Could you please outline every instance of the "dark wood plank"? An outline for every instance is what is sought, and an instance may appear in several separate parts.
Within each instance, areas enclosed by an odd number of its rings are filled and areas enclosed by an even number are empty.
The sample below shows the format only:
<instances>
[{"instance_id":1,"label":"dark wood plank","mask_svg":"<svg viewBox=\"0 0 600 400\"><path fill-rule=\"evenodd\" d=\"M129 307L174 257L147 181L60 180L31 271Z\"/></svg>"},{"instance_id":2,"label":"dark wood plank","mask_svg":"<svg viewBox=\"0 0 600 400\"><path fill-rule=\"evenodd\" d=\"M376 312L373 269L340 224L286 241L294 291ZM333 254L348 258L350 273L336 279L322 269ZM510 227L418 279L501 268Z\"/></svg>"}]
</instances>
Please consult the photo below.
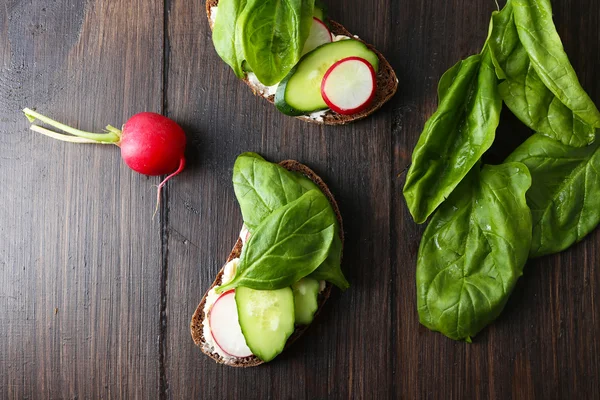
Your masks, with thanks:
<instances>
[{"instance_id":1,"label":"dark wood plank","mask_svg":"<svg viewBox=\"0 0 600 400\"><path fill-rule=\"evenodd\" d=\"M117 147L64 144L31 132L20 109L29 106L83 128L100 130L108 123L118 126L130 115L143 110L162 111L162 1L9 1L0 6L0 164L3 193L0 205L0 397L13 399L34 398L154 398L159 388L159 363L161 243L159 222L152 219L157 178L148 179L129 170L121 161Z\"/></svg>"},{"instance_id":2,"label":"dark wood plank","mask_svg":"<svg viewBox=\"0 0 600 400\"><path fill-rule=\"evenodd\" d=\"M459 59L480 50L494 2L426 0L422 1L328 2L331 16L383 51L396 69L402 85L396 98L370 119L347 127L318 127L285 117L242 85L214 52L202 1L27 1L7 0L0 10L0 165L5 195L0 202L0 366L0 387L7 398L375 398L600 398L600 355L598 306L600 235L598 231L565 253L530 262L503 315L470 345L454 342L417 324L414 275L418 245L423 228L412 223L401 195L405 169L424 122L436 107L436 85L441 74ZM191 314L233 245L242 221L231 185L232 166L237 153L257 151L274 161L293 157L314 168L330 186L341 206L347 236L344 267L353 286L345 293L336 292L315 325L294 346L269 365L243 371L217 365L195 348L188 331ZM121 122L138 110L162 111L182 124L190 137L189 168L169 184L159 218L152 222L156 178L146 179L126 169L114 147L65 145L30 133L19 109L31 105L83 128L96 129ZM558 30L582 82L594 100L600 100L600 89L595 70L600 61L600 7L595 0L554 0ZM498 163L529 134L510 113L504 113L495 146L486 159Z\"/></svg>"},{"instance_id":3,"label":"dark wood plank","mask_svg":"<svg viewBox=\"0 0 600 400\"><path fill-rule=\"evenodd\" d=\"M391 142L389 113L382 112L363 122L345 127L322 127L308 124L282 115L271 105L251 93L216 55L201 1L172 0L169 12L168 114L188 127L196 160L189 170L170 186L168 228L169 243L167 301L167 377L170 397L265 398L384 398L388 396L393 375L389 367L392 356L387 346L391 339L389 240L390 234L389 202L391 183ZM232 167L236 156L243 151L256 151L273 161L294 158L314 168L330 186L339 202L343 214L347 236L344 267L353 286L345 293L333 296L318 321L304 337L275 361L259 368L240 370L217 365L197 349L190 338L188 326L193 312L229 253L242 223L231 182ZM350 8L343 1L329 1L331 15L368 40L386 51L386 31L376 27L390 25L387 1L379 1L376 7L356 3ZM377 281L371 279L374 267L377 272Z\"/></svg>"},{"instance_id":4,"label":"dark wood plank","mask_svg":"<svg viewBox=\"0 0 600 400\"><path fill-rule=\"evenodd\" d=\"M478 398L482 399L535 398L600 398L600 358L597 334L600 330L600 306L596 300L600 279L598 246L600 242L600 235L597 231L565 253L529 262L524 275L500 318L476 337L473 344L454 342L419 325L416 309L415 267L418 248L423 227L415 225L411 219L401 194L404 178L403 172L394 182L394 223L398 248L394 257L396 305L394 314L397 349L396 368L396 391L406 398ZM396 2L391 12L399 18L393 29L394 63L405 84L396 102L394 113L394 170L400 174L409 164L411 153L426 118L432 114L437 104L436 85L442 73L460 59L479 51L486 37L490 14L495 8L493 2L427 0L422 2ZM600 84L595 77L600 55L597 26L600 21L600 6L596 0L554 0L553 4L556 23L566 49L583 85L597 103L600 99ZM496 143L486 159L497 164L530 134L509 112L504 112Z\"/></svg>"}]
</instances>

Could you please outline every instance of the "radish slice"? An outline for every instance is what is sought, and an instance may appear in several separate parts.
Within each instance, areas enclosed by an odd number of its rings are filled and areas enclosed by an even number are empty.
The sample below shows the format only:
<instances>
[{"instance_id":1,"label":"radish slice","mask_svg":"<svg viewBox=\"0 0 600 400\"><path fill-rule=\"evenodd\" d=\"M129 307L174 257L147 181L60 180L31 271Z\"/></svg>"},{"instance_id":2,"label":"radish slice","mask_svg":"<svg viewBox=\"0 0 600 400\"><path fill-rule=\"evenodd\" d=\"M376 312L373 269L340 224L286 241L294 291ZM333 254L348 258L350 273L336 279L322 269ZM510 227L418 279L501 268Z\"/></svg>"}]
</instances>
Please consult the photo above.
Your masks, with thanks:
<instances>
[{"instance_id":1,"label":"radish slice","mask_svg":"<svg viewBox=\"0 0 600 400\"><path fill-rule=\"evenodd\" d=\"M376 91L376 75L372 66L367 60L357 57L349 57L341 60L332 65L325 74L321 84L321 94L326 104L334 111L340 114L348 115L357 113L367 108L373 99Z\"/></svg>"},{"instance_id":2,"label":"radish slice","mask_svg":"<svg viewBox=\"0 0 600 400\"><path fill-rule=\"evenodd\" d=\"M233 289L224 293L216 300L209 313L209 317L211 333L216 344L226 353L231 356L240 358L247 357L253 354L246 344L238 319L238 314L235 299L235 290Z\"/></svg>"},{"instance_id":3,"label":"radish slice","mask_svg":"<svg viewBox=\"0 0 600 400\"><path fill-rule=\"evenodd\" d=\"M332 37L331 33L327 27L319 18L313 17L313 21L309 35L304 45L302 55L306 54L318 47L326 43L332 42Z\"/></svg>"}]
</instances>

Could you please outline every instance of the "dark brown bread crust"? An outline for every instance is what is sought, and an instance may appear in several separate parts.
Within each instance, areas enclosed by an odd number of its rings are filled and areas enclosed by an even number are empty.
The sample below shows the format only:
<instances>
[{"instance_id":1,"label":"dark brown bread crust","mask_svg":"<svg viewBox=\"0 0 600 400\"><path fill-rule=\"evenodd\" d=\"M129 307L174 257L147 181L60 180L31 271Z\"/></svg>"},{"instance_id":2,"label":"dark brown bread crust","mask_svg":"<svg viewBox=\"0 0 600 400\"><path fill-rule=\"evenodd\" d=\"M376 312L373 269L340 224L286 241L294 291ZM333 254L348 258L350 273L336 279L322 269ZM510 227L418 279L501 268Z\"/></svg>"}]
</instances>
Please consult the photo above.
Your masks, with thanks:
<instances>
[{"instance_id":1,"label":"dark brown bread crust","mask_svg":"<svg viewBox=\"0 0 600 400\"><path fill-rule=\"evenodd\" d=\"M203 297L196 310L192 318L190 326L192 338L197 346L206 354L217 362L223 364L234 367L251 367L260 365L264 362L254 356L243 358L239 358L232 360L226 360L216 353L208 351L205 347L206 341L203 334L204 309L208 292L216 286L221 284L224 269L222 268L217 275L215 280ZM311 169L297 161L291 160L281 161L280 165L288 170L300 173L304 175L316 184L329 200L336 215L339 225L339 233L343 248L344 241L343 224L338 205L329 189L322 179ZM325 302L329 298L332 287L331 283L326 283L325 289L319 294L318 303L318 308L315 314L315 317L319 314ZM310 325L297 327L287 342L285 348L289 347L293 342L303 334ZM242 242L239 237L236 243L228 257L227 262L240 256L242 247Z\"/></svg>"},{"instance_id":2,"label":"dark brown bread crust","mask_svg":"<svg viewBox=\"0 0 600 400\"><path fill-rule=\"evenodd\" d=\"M398 80L394 71L390 64L380 52L371 45L356 37L354 38L364 43L372 51L377 54L379 61L379 69L377 75L377 90L372 103L367 109L359 113L351 115L343 115L333 112L329 112L323 116L323 121L317 121L306 116L302 116L296 117L302 120L313 123L329 125L342 125L365 118L379 109L397 92ZM331 31L335 35L343 35L353 37L342 25L328 18L328 21ZM211 13L211 7L218 6L218 0L206 0L206 11L209 22L209 26L212 28L210 17ZM242 80L253 90L254 94L264 98L271 103L274 103L274 95L267 97L262 96L250 83L246 77Z\"/></svg>"}]
</instances>

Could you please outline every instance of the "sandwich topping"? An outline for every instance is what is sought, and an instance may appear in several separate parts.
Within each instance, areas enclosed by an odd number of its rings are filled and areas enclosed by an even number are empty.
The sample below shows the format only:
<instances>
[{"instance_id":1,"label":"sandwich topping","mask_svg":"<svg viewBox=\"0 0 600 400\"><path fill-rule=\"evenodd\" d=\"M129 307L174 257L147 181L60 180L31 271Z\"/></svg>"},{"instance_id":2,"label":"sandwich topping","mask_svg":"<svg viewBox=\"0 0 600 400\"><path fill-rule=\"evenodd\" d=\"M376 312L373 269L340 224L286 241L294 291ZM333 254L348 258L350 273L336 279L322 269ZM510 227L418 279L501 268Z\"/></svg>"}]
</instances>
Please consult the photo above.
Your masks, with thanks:
<instances>
[{"instance_id":1,"label":"sandwich topping","mask_svg":"<svg viewBox=\"0 0 600 400\"><path fill-rule=\"evenodd\" d=\"M254 153L244 153L236 159L233 178L234 187L244 220L240 235L243 244L239 256L226 264L221 275L221 282L206 294L203 311L202 328L204 340L202 345L205 352L218 354L225 362L253 356L263 361L269 361L283 351L288 339L298 326L304 326L311 323L318 308L320 294L325 290L327 281L345 290L349 286L340 268L342 245L338 219L328 198L314 182L299 173L289 171L279 165L271 163Z\"/></svg>"},{"instance_id":2,"label":"sandwich topping","mask_svg":"<svg viewBox=\"0 0 600 400\"><path fill-rule=\"evenodd\" d=\"M269 98L276 95L280 82L277 83L271 86L266 86L261 83L253 72L247 72L246 76L249 83L255 93L260 95L265 98ZM325 116L332 113L332 111L330 108L314 111L302 117L308 119L310 119L319 122L323 122ZM333 35L333 42L351 39L349 36L343 35ZM216 10L218 7L212 7ZM353 37L358 38L356 35Z\"/></svg>"},{"instance_id":3,"label":"sandwich topping","mask_svg":"<svg viewBox=\"0 0 600 400\"><path fill-rule=\"evenodd\" d=\"M273 102L282 113L320 122L329 114L354 115L366 110L373 102L377 88L377 74L379 66L379 57L355 36L335 35L331 32L324 8L314 5L314 1L305 0L293 3L282 2L276 6L256 0L243 2L239 0L219 0L219 6L210 7L210 23L213 30L213 43L218 54L234 71L239 78L245 79L254 92ZM365 62L365 69L356 63L357 58Z\"/></svg>"},{"instance_id":4,"label":"sandwich topping","mask_svg":"<svg viewBox=\"0 0 600 400\"><path fill-rule=\"evenodd\" d=\"M236 269L240 262L240 258L234 258L223 267L223 272L221 285L213 287L207 294L204 309L203 334L205 339L204 348L206 351L217 354L225 360L231 360L241 357L230 354L220 347L216 341L212 331L209 316L214 305L220 296L216 291L219 286L227 284L232 280L236 273ZM232 352L246 356L253 355L251 350L247 346L237 317L237 313L234 315L230 315L231 322L228 328L232 336L236 336L235 341L235 346L238 350ZM248 231L245 225L240 233L241 240L245 244L248 235ZM319 295L326 289L326 281L322 280L318 282L318 293ZM307 295L306 285L299 287L298 294L305 296ZM298 315L301 311L296 310L296 320L298 320ZM313 318L309 317L304 317L305 321Z\"/></svg>"},{"instance_id":5,"label":"sandwich topping","mask_svg":"<svg viewBox=\"0 0 600 400\"><path fill-rule=\"evenodd\" d=\"M259 81L256 75L252 72L247 72L247 76L248 82L252 87L254 91L262 96L267 98L276 94L278 86L279 86L279 82L271 86L266 86Z\"/></svg>"}]
</instances>

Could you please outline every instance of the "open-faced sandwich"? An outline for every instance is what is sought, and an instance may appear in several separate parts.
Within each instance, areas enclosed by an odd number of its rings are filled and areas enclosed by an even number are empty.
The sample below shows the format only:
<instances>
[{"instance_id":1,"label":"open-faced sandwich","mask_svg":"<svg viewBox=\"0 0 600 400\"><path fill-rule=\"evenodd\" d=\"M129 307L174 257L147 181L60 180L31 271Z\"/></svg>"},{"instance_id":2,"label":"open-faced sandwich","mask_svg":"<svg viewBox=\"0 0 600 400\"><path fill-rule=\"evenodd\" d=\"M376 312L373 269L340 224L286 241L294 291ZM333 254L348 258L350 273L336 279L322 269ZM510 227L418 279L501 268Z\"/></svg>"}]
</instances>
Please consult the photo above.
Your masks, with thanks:
<instances>
[{"instance_id":1,"label":"open-faced sandwich","mask_svg":"<svg viewBox=\"0 0 600 400\"><path fill-rule=\"evenodd\" d=\"M281 112L308 121L331 125L341 125L366 117L381 107L396 92L398 81L392 68L385 58L373 47L347 31L343 26L327 17L325 7L314 0L207 0L206 7L209 24L213 32L213 43L218 54L253 91L275 105Z\"/></svg>"},{"instance_id":2,"label":"open-faced sandwich","mask_svg":"<svg viewBox=\"0 0 600 400\"><path fill-rule=\"evenodd\" d=\"M255 153L244 153L236 159L233 175L233 183L244 221L239 237L224 266L196 309L191 322L192 339L203 351L217 362L236 367L250 367L272 360L305 331L329 296L333 284L344 290L350 287L341 270L343 239L342 222L337 204L326 185L311 169L296 161L284 161L279 164L270 163Z\"/></svg>"}]
</instances>

